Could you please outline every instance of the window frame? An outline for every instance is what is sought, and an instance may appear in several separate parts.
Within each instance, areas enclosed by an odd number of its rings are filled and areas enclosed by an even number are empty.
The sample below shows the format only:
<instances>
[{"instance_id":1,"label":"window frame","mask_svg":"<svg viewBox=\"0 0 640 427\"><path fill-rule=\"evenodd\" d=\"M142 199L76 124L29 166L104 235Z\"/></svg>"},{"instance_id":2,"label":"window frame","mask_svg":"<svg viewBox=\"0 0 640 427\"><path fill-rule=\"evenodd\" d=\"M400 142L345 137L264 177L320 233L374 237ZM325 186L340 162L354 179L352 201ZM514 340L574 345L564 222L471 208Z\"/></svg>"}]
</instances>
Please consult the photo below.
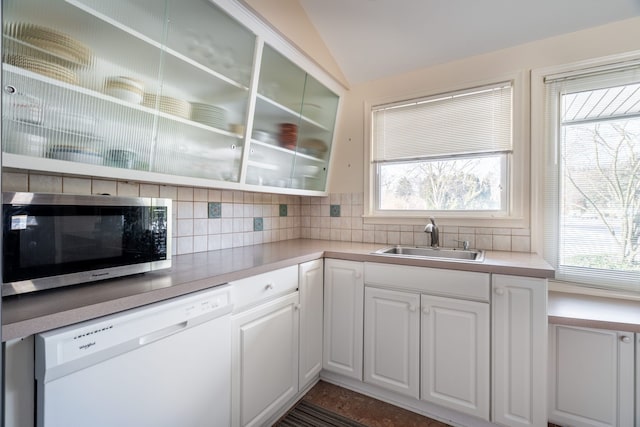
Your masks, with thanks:
<instances>
[{"instance_id":1,"label":"window frame","mask_svg":"<svg viewBox=\"0 0 640 427\"><path fill-rule=\"evenodd\" d=\"M461 83L454 86L440 87L429 92L419 92L404 96L400 95L371 101L365 101L364 108L365 165L364 169L365 197L365 210L363 218L365 224L385 224L416 225L425 224L425 218L432 216L438 218L439 224L475 227L499 227L530 228L529 190L530 176L529 147L529 96L528 92L529 76L525 71L518 71L487 80ZM512 85L512 131L513 151L508 155L507 168L507 184L506 193L507 203L503 211L397 211L381 210L377 208L378 193L377 180L378 165L372 161L373 142L372 127L372 113L375 106L402 102L414 99L431 97L439 95L471 90L478 87L495 84L500 82L510 81Z\"/></svg>"},{"instance_id":2,"label":"window frame","mask_svg":"<svg viewBox=\"0 0 640 427\"><path fill-rule=\"evenodd\" d=\"M557 246L555 251L549 249L550 245L547 238L555 233L548 231L547 218L549 214L548 210L553 208L547 201L546 177L547 171L546 165L550 156L557 156L550 150L548 138L547 115L546 111L547 105L545 77L563 74L583 74L590 69L594 70L601 67L608 68L620 64L640 61L640 51L631 52L549 67L533 69L531 73L531 113L532 191L532 229L531 250L540 254L555 268L557 269L560 256ZM550 280L550 290L606 296L611 296L640 299L637 289L632 289L623 281L613 280L607 283L596 280L590 280L588 275L575 274L576 271L588 271L593 269L568 266L563 268L559 278ZM560 216L556 214L556 222L550 226L559 237ZM561 168L557 166L554 173L559 173ZM552 146L557 147L558 141L554 141ZM610 270L615 276L617 270Z\"/></svg>"}]
</instances>

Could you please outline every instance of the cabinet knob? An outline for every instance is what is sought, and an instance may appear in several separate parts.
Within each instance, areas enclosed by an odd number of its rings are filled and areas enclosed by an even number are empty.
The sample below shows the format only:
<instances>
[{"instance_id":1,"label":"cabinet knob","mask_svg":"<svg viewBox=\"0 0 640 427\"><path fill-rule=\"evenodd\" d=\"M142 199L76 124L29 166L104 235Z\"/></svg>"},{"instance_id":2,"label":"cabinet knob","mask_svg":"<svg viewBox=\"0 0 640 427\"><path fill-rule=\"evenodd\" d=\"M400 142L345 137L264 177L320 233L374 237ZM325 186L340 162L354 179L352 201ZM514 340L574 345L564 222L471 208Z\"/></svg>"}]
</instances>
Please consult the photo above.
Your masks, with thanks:
<instances>
[{"instance_id":1,"label":"cabinet knob","mask_svg":"<svg viewBox=\"0 0 640 427\"><path fill-rule=\"evenodd\" d=\"M271 283L267 283L265 287L265 290L269 290L273 289L273 284Z\"/></svg>"},{"instance_id":2,"label":"cabinet knob","mask_svg":"<svg viewBox=\"0 0 640 427\"><path fill-rule=\"evenodd\" d=\"M358 279L359 279L363 276L362 275L360 272L356 272L355 274L355 278Z\"/></svg>"},{"instance_id":3,"label":"cabinet knob","mask_svg":"<svg viewBox=\"0 0 640 427\"><path fill-rule=\"evenodd\" d=\"M416 307L412 305L409 306L409 310L410 312L414 312L416 311Z\"/></svg>"},{"instance_id":4,"label":"cabinet knob","mask_svg":"<svg viewBox=\"0 0 640 427\"><path fill-rule=\"evenodd\" d=\"M424 315L425 314L426 315L430 314L430 310L429 307L423 307L422 311Z\"/></svg>"},{"instance_id":5,"label":"cabinet knob","mask_svg":"<svg viewBox=\"0 0 640 427\"><path fill-rule=\"evenodd\" d=\"M300 311L300 304L295 304L294 306L294 310L298 311L299 309Z\"/></svg>"},{"instance_id":6,"label":"cabinet knob","mask_svg":"<svg viewBox=\"0 0 640 427\"><path fill-rule=\"evenodd\" d=\"M495 291L496 294L499 295L504 295L504 289L502 288L496 288Z\"/></svg>"},{"instance_id":7,"label":"cabinet knob","mask_svg":"<svg viewBox=\"0 0 640 427\"><path fill-rule=\"evenodd\" d=\"M629 343L631 342L631 338L628 336L623 336L619 339L624 343Z\"/></svg>"}]
</instances>

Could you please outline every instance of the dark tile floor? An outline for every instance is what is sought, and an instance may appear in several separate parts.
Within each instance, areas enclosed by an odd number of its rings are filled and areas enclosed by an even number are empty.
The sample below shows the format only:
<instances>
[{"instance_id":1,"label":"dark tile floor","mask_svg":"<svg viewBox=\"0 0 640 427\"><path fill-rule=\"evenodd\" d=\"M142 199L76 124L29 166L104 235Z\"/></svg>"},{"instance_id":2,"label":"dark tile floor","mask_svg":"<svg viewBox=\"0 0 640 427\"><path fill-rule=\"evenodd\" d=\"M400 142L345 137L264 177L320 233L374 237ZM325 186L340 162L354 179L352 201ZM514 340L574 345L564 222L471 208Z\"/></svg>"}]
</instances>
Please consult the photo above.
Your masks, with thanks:
<instances>
[{"instance_id":1,"label":"dark tile floor","mask_svg":"<svg viewBox=\"0 0 640 427\"><path fill-rule=\"evenodd\" d=\"M449 427L449 425L417 414L395 406L320 380L303 398L319 406L370 427ZM550 423L548 427L560 427Z\"/></svg>"},{"instance_id":2,"label":"dark tile floor","mask_svg":"<svg viewBox=\"0 0 640 427\"><path fill-rule=\"evenodd\" d=\"M323 381L319 381L303 398L317 405L370 427L447 427L448 425L438 421L427 418L403 409Z\"/></svg>"}]
</instances>

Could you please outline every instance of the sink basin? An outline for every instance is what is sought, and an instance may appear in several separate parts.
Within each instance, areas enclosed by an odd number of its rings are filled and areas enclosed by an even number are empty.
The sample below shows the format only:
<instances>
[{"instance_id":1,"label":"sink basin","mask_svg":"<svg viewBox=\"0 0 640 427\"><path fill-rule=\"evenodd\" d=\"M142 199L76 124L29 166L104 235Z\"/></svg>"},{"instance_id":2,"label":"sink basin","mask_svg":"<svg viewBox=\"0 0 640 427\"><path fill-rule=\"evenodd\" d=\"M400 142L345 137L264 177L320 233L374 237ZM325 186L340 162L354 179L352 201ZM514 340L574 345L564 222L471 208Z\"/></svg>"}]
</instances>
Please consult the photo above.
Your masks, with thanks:
<instances>
[{"instance_id":1,"label":"sink basin","mask_svg":"<svg viewBox=\"0 0 640 427\"><path fill-rule=\"evenodd\" d=\"M401 246L384 248L374 252L374 254L386 255L398 257L417 258L448 260L459 261L484 262L484 251L471 249L467 250L454 248L441 248L423 247Z\"/></svg>"}]
</instances>

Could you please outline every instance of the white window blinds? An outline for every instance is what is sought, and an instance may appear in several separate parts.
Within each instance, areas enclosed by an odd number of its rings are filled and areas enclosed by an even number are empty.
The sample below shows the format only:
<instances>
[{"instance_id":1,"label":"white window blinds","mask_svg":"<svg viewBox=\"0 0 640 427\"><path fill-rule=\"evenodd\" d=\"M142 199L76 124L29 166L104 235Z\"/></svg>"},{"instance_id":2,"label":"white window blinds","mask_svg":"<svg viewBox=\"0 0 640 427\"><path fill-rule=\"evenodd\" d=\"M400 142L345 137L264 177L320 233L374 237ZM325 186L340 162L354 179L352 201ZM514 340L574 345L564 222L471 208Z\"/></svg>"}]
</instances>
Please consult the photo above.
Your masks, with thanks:
<instances>
[{"instance_id":1,"label":"white window blinds","mask_svg":"<svg viewBox=\"0 0 640 427\"><path fill-rule=\"evenodd\" d=\"M441 95L398 103L377 106L372 109L372 131L373 138L372 161L377 162L411 160L448 157L469 154L497 152L512 152L512 82L502 83Z\"/></svg>"},{"instance_id":2,"label":"white window blinds","mask_svg":"<svg viewBox=\"0 0 640 427\"><path fill-rule=\"evenodd\" d=\"M546 77L546 122L547 142L545 208L545 257L556 269L557 279L600 287L640 291L640 62L634 61Z\"/></svg>"}]
</instances>

